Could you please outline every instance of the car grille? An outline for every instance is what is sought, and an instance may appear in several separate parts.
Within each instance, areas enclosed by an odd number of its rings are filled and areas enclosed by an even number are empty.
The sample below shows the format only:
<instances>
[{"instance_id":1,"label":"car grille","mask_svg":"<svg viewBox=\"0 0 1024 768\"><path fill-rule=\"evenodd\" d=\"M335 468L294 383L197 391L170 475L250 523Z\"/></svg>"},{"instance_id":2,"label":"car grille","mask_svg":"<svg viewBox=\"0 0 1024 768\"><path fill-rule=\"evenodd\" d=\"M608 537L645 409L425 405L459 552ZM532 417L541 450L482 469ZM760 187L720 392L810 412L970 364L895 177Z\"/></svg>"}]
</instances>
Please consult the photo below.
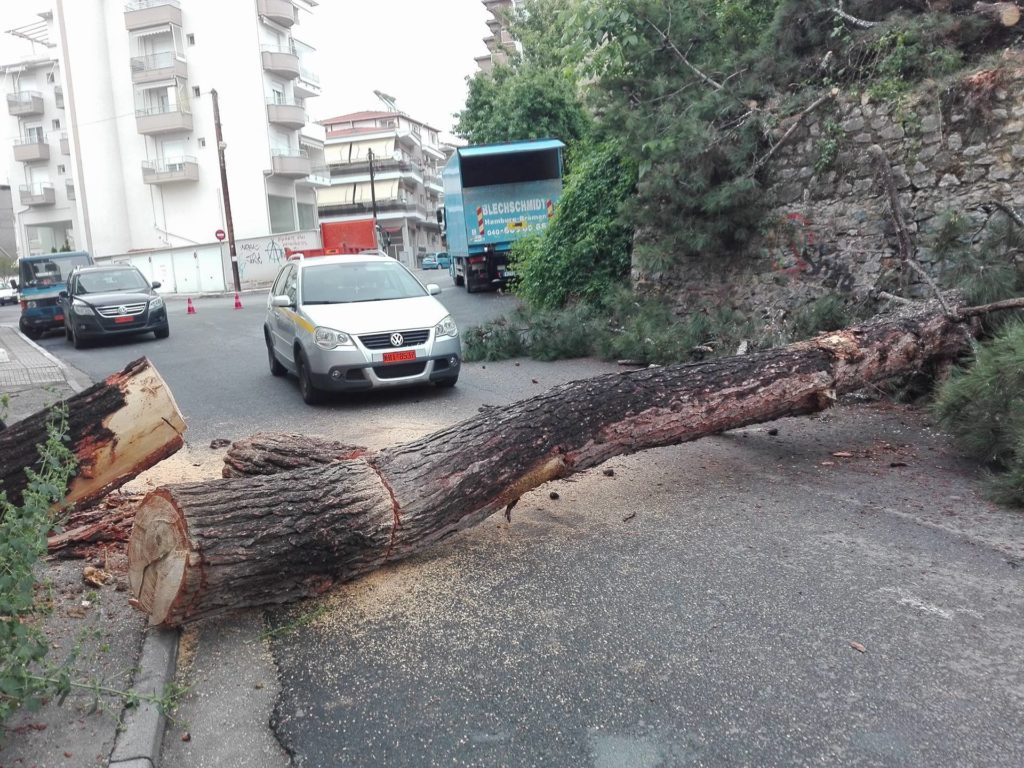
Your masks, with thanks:
<instances>
[{"instance_id":1,"label":"car grille","mask_svg":"<svg viewBox=\"0 0 1024 768\"><path fill-rule=\"evenodd\" d=\"M105 318L114 318L122 316L134 316L142 314L145 310L146 306L145 302L144 303L130 304L104 307L96 308L99 315ZM119 311L122 305L126 311L123 312Z\"/></svg>"},{"instance_id":2,"label":"car grille","mask_svg":"<svg viewBox=\"0 0 1024 768\"><path fill-rule=\"evenodd\" d=\"M378 378L383 379L392 379L415 376L423 373L426 367L426 361L398 364L386 366L375 367L374 371Z\"/></svg>"},{"instance_id":3,"label":"car grille","mask_svg":"<svg viewBox=\"0 0 1024 768\"><path fill-rule=\"evenodd\" d=\"M397 347L393 346L391 340L392 332L359 336L361 342L366 348L375 350L384 349L390 349L413 346L425 343L429 337L430 329L418 329L420 330L399 331L403 338L403 343Z\"/></svg>"}]
</instances>

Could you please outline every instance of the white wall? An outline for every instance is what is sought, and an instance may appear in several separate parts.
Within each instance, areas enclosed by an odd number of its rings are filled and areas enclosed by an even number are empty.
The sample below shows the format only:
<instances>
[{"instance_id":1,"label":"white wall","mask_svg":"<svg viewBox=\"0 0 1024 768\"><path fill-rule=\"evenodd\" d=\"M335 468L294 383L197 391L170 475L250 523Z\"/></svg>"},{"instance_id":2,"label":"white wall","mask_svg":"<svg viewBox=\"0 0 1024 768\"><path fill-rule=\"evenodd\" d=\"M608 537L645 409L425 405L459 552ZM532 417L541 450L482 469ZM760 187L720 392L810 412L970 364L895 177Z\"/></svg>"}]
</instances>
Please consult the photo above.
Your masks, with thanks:
<instances>
[{"instance_id":1,"label":"white wall","mask_svg":"<svg viewBox=\"0 0 1024 768\"><path fill-rule=\"evenodd\" d=\"M233 279L227 243L207 243L187 247L155 250L147 253L129 253L99 256L99 263L129 263L135 265L151 281L160 281L160 292L166 294L193 295L233 290ZM243 289L266 287L272 282L285 258L285 249L298 250L320 248L321 240L318 231L298 231L269 236L236 240L240 281Z\"/></svg>"}]
</instances>

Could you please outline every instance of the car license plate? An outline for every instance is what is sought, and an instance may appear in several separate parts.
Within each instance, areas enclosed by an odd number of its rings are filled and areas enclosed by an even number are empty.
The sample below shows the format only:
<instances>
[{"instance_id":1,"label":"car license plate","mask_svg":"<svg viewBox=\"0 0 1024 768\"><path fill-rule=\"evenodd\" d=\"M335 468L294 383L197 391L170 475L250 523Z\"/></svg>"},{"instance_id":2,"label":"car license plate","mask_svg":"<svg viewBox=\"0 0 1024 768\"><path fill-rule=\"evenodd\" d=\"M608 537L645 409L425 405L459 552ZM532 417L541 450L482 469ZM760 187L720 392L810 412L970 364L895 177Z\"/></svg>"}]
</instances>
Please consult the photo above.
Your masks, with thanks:
<instances>
[{"instance_id":1,"label":"car license plate","mask_svg":"<svg viewBox=\"0 0 1024 768\"><path fill-rule=\"evenodd\" d=\"M417 359L415 350L403 350L405 351L389 352L383 353L383 363L391 363L408 361Z\"/></svg>"},{"instance_id":2,"label":"car license plate","mask_svg":"<svg viewBox=\"0 0 1024 768\"><path fill-rule=\"evenodd\" d=\"M116 324L120 324L133 322L133 318L129 316L125 316L121 317L118 317L114 320Z\"/></svg>"}]
</instances>

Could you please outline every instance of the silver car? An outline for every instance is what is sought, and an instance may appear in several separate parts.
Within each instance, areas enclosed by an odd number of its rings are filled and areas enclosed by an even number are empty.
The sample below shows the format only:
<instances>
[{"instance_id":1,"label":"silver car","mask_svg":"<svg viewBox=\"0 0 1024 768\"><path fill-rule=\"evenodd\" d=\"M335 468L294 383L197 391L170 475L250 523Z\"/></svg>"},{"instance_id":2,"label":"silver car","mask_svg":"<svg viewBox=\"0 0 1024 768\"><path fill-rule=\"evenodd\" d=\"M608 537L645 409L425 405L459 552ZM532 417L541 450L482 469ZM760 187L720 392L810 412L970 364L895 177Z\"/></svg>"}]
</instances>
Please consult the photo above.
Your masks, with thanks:
<instances>
[{"instance_id":1,"label":"silver car","mask_svg":"<svg viewBox=\"0 0 1024 768\"><path fill-rule=\"evenodd\" d=\"M461 368L461 346L457 326L447 310L435 297L441 289L433 283L425 287L405 267L391 257L369 254L294 258L280 269L268 298L264 330L271 373L280 377L291 371L298 377L301 394L306 403L317 403L327 391L351 391L432 383L447 388L456 385Z\"/></svg>"}]
</instances>

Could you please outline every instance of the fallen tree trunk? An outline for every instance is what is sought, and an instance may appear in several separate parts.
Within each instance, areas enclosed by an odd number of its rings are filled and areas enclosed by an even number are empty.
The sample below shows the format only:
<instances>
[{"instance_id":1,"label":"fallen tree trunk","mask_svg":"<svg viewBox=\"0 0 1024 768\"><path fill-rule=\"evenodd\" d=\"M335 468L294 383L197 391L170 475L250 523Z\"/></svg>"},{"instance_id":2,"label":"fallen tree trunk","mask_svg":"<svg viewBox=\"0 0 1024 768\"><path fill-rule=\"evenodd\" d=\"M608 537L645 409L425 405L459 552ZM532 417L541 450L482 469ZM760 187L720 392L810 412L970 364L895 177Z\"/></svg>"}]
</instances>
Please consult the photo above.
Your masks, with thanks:
<instances>
[{"instance_id":1,"label":"fallen tree trunk","mask_svg":"<svg viewBox=\"0 0 1024 768\"><path fill-rule=\"evenodd\" d=\"M930 304L803 342L754 354L603 376L559 386L539 396L492 410L423 438L376 453L336 460L337 444L309 442L291 460L310 465L296 470L157 488L139 506L129 545L129 581L134 605L148 614L152 625L175 625L236 608L279 603L310 595L421 550L503 509L510 510L521 495L545 482L593 467L614 456L692 440L750 424L823 410L839 395L960 355L968 348L966 327Z\"/></svg>"},{"instance_id":2,"label":"fallen tree trunk","mask_svg":"<svg viewBox=\"0 0 1024 768\"><path fill-rule=\"evenodd\" d=\"M186 425L170 391L157 371L146 358L140 358L106 379L64 401L67 409L67 444L77 460L77 472L70 482L65 502L83 508L94 503L111 491L180 449ZM18 505L28 481L25 470L39 464L38 446L47 440L47 426L55 406L39 412L0 431L0 486L13 504Z\"/></svg>"},{"instance_id":3,"label":"fallen tree trunk","mask_svg":"<svg viewBox=\"0 0 1024 768\"><path fill-rule=\"evenodd\" d=\"M1014 26L1019 22L1021 15L1020 7L1014 2L976 2L974 6L974 12L985 16L997 22L1003 26L1010 27Z\"/></svg>"}]
</instances>

